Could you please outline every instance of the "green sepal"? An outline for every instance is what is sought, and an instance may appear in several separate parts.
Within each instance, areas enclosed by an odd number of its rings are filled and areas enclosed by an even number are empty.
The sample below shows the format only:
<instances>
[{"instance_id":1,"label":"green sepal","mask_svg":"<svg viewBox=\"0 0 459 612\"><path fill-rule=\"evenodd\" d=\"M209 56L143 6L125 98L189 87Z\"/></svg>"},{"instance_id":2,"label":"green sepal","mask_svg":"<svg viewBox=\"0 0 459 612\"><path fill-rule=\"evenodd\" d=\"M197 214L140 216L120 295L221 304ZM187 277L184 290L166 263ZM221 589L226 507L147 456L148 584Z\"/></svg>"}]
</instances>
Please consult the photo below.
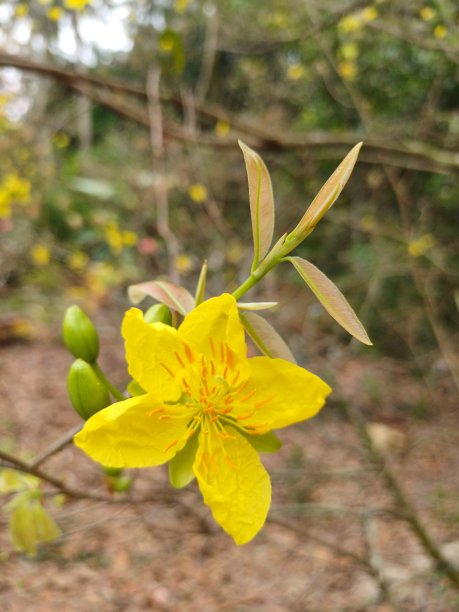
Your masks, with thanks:
<instances>
[{"instance_id":1,"label":"green sepal","mask_svg":"<svg viewBox=\"0 0 459 612\"><path fill-rule=\"evenodd\" d=\"M116 478L113 478L111 482L111 487L114 492L122 493L128 491L132 488L133 482L133 478L129 476L124 475Z\"/></svg>"},{"instance_id":2,"label":"green sepal","mask_svg":"<svg viewBox=\"0 0 459 612\"><path fill-rule=\"evenodd\" d=\"M131 397L142 395L144 395L146 392L140 385L137 381L133 380L132 379L127 386L127 390Z\"/></svg>"},{"instance_id":3,"label":"green sepal","mask_svg":"<svg viewBox=\"0 0 459 612\"><path fill-rule=\"evenodd\" d=\"M62 330L64 343L73 356L81 359L89 363L95 362L99 354L99 337L96 329L90 318L86 314L78 305L73 305L66 309L64 317Z\"/></svg>"},{"instance_id":4,"label":"green sepal","mask_svg":"<svg viewBox=\"0 0 459 612\"><path fill-rule=\"evenodd\" d=\"M194 433L183 449L178 452L169 462L169 478L172 485L176 488L182 488L188 485L194 478L193 466L197 449L198 449L198 434Z\"/></svg>"},{"instance_id":5,"label":"green sepal","mask_svg":"<svg viewBox=\"0 0 459 612\"><path fill-rule=\"evenodd\" d=\"M118 468L106 466L101 467L105 476L116 478L118 477L122 474L123 468Z\"/></svg>"},{"instance_id":6,"label":"green sepal","mask_svg":"<svg viewBox=\"0 0 459 612\"><path fill-rule=\"evenodd\" d=\"M172 317L170 309L166 305L162 304L155 304L148 309L144 314L144 319L147 323L151 323L160 322L166 325L172 325Z\"/></svg>"},{"instance_id":7,"label":"green sepal","mask_svg":"<svg viewBox=\"0 0 459 612\"><path fill-rule=\"evenodd\" d=\"M70 400L74 409L82 418L86 420L110 404L110 396L107 388L103 385L90 365L81 359L77 359L70 368L67 380L67 389Z\"/></svg>"},{"instance_id":8,"label":"green sepal","mask_svg":"<svg viewBox=\"0 0 459 612\"><path fill-rule=\"evenodd\" d=\"M249 435L241 431L240 433L247 439L255 450L260 453L272 453L277 451L281 448L282 444L281 440L271 431L261 435Z\"/></svg>"}]
</instances>

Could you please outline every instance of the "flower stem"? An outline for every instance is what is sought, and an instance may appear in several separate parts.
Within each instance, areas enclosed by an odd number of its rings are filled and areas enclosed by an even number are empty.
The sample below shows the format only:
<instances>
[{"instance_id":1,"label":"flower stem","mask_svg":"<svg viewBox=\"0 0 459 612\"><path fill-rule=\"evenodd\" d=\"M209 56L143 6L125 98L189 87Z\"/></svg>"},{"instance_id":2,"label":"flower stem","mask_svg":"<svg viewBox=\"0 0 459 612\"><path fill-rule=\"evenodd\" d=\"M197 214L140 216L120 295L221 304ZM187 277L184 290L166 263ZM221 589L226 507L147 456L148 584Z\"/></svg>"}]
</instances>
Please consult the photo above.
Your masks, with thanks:
<instances>
[{"instance_id":1,"label":"flower stem","mask_svg":"<svg viewBox=\"0 0 459 612\"><path fill-rule=\"evenodd\" d=\"M91 364L94 371L98 378L102 383L108 390L112 396L118 400L122 401L126 399L126 398L108 379L100 367L97 362Z\"/></svg>"}]
</instances>

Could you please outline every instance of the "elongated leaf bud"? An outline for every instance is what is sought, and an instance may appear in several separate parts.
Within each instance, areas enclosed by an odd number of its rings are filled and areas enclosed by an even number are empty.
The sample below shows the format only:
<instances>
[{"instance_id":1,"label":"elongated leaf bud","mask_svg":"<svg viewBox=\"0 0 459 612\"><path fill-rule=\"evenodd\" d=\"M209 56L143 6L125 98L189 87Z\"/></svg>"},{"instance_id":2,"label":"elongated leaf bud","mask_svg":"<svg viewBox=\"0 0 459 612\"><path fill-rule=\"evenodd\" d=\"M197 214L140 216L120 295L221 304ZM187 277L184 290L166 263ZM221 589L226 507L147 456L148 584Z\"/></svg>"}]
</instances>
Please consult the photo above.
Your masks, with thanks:
<instances>
[{"instance_id":1,"label":"elongated leaf bud","mask_svg":"<svg viewBox=\"0 0 459 612\"><path fill-rule=\"evenodd\" d=\"M99 380L92 367L88 363L81 359L77 359L70 368L67 380L67 389L70 400L74 409L82 418L86 420L99 411L106 407L110 404L110 398L109 393L105 386Z\"/></svg>"},{"instance_id":2,"label":"elongated leaf bud","mask_svg":"<svg viewBox=\"0 0 459 612\"><path fill-rule=\"evenodd\" d=\"M91 320L81 308L76 305L72 305L67 309L65 314L62 328L64 343L74 357L81 359L89 363L95 362L99 354L99 339L97 331Z\"/></svg>"},{"instance_id":3,"label":"elongated leaf bud","mask_svg":"<svg viewBox=\"0 0 459 612\"><path fill-rule=\"evenodd\" d=\"M171 325L172 321L171 310L164 304L155 304L146 311L144 315L144 320L148 323L152 323L159 322L163 323L167 325Z\"/></svg>"}]
</instances>

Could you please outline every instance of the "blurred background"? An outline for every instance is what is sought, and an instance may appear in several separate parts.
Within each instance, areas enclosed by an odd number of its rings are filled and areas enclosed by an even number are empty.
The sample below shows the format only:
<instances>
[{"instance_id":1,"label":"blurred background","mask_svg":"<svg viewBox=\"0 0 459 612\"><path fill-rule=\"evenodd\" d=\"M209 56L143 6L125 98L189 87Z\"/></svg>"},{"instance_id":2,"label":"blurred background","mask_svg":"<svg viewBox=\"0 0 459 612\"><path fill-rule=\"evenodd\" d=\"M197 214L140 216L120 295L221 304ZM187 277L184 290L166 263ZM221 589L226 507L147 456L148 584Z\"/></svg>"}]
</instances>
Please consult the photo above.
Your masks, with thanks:
<instances>
[{"instance_id":1,"label":"blurred background","mask_svg":"<svg viewBox=\"0 0 459 612\"><path fill-rule=\"evenodd\" d=\"M95 320L103 334L103 362L120 384L126 380L119 330L130 284L163 275L193 290L204 258L209 264L208 295L234 289L249 274L252 256L247 180L238 137L261 154L271 173L276 204L276 237L293 228L327 177L356 142L365 142L355 170L340 199L298 251L332 278L354 307L375 344L371 349L357 344L324 311L292 268L279 268L248 294L254 299L281 301L281 308L267 316L287 340L299 362L326 379L335 388L329 407L315 420L283 433L284 449L265 461L273 476L274 506L265 532L244 549L235 549L213 526L207 512L186 514L176 499L183 494L192 508L202 507L196 487L152 506L60 501L53 510L66 535L30 562L12 551L2 514L0 600L8 610L89 609L114 610L451 610L459 608L459 577L447 579L395 493L398 485L444 561L459 566L459 440L457 435L459 255L459 8L454 0L369 1L249 0L41 0L22 2L0 1L0 447L18 454L37 454L77 422L65 396L65 377L70 361L60 343L60 320L67 305L78 302ZM99 472L71 447L50 461L49 469L87 487L106 487ZM137 475L139 492L153 485L164 493L166 477L161 473ZM365 417L367 438L359 427ZM44 599L37 608L36 592Z\"/></svg>"}]
</instances>

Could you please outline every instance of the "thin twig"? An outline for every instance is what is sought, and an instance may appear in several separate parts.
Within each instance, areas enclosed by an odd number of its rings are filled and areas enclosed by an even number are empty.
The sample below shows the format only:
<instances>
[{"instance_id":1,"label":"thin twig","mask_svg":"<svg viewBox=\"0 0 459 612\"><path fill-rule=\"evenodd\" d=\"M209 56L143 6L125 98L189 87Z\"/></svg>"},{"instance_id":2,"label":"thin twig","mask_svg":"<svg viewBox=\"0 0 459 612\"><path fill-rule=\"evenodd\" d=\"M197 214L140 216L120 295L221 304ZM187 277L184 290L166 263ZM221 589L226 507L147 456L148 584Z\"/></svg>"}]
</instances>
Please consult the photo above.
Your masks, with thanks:
<instances>
[{"instance_id":1,"label":"thin twig","mask_svg":"<svg viewBox=\"0 0 459 612\"><path fill-rule=\"evenodd\" d=\"M166 172L166 163L160 93L160 79L161 75L159 67L153 65L148 72L147 87L150 136L156 180L153 185L157 211L157 227L159 235L164 239L168 260L169 277L175 282L179 281L178 274L175 263L179 252L179 243L169 224L169 209L168 190Z\"/></svg>"},{"instance_id":2,"label":"thin twig","mask_svg":"<svg viewBox=\"0 0 459 612\"><path fill-rule=\"evenodd\" d=\"M51 457L60 452L69 445L72 441L74 436L81 429L81 425L77 425L65 433L48 447L47 449L38 455L30 465L33 468L37 468Z\"/></svg>"}]
</instances>

